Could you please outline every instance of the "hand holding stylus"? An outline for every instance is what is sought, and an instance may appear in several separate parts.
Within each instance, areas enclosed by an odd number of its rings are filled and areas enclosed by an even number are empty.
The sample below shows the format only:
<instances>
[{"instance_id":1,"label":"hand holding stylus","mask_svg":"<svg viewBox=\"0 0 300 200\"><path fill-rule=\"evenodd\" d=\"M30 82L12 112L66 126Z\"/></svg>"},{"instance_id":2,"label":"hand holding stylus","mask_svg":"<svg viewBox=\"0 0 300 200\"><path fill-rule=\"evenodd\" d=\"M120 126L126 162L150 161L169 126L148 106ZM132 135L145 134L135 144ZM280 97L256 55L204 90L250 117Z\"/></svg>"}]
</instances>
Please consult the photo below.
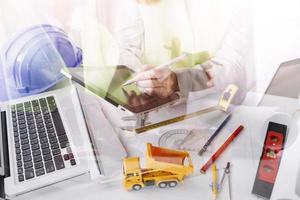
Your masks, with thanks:
<instances>
[{"instance_id":1,"label":"hand holding stylus","mask_svg":"<svg viewBox=\"0 0 300 200\"><path fill-rule=\"evenodd\" d=\"M123 86L130 85L128 84L136 83L138 87L142 90L142 92L148 95L154 96L158 96L163 98L168 96L177 91L178 91L178 86L176 74L169 69L169 65L170 66L179 62L186 58L189 55L185 53L177 57L166 63L156 67L147 66L143 69L141 73L140 73L132 79L124 83Z\"/></svg>"},{"instance_id":2,"label":"hand holding stylus","mask_svg":"<svg viewBox=\"0 0 300 200\"><path fill-rule=\"evenodd\" d=\"M142 93L152 96L158 96L164 98L179 90L177 75L168 67L179 62L185 59L189 54L185 53L181 55L162 65L156 67L152 67L148 66L145 68L133 78L123 84L123 86L129 85L135 82L140 89ZM210 80L206 83L208 88L213 86L213 75L210 70L211 66L207 68L203 65L194 66L204 71L209 79ZM189 81L197 81L191 79Z\"/></svg>"},{"instance_id":3,"label":"hand holding stylus","mask_svg":"<svg viewBox=\"0 0 300 200\"><path fill-rule=\"evenodd\" d=\"M158 67L160 68L151 67L147 66L144 70L132 79L131 81L136 82L137 86L141 89L141 92L151 96L157 96L162 98L167 97L178 90L178 86L176 74L173 72L167 67Z\"/></svg>"}]
</instances>

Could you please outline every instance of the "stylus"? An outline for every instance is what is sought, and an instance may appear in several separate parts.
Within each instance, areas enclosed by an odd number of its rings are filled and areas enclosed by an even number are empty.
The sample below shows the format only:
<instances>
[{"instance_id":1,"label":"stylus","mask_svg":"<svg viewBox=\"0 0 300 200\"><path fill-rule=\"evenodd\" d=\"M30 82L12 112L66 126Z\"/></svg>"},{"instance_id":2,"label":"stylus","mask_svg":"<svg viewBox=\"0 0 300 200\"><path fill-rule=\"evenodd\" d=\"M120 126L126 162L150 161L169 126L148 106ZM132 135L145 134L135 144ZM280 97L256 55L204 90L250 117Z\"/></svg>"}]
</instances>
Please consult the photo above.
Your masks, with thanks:
<instances>
[{"instance_id":1,"label":"stylus","mask_svg":"<svg viewBox=\"0 0 300 200\"><path fill-rule=\"evenodd\" d=\"M176 57L168 62L164 64L158 66L155 68L162 68L170 66L179 62L186 58L189 54L188 53L184 53L180 55L181 56ZM134 79L131 79L125 82L122 86L124 86L132 84L136 82L137 81L133 78Z\"/></svg>"}]
</instances>

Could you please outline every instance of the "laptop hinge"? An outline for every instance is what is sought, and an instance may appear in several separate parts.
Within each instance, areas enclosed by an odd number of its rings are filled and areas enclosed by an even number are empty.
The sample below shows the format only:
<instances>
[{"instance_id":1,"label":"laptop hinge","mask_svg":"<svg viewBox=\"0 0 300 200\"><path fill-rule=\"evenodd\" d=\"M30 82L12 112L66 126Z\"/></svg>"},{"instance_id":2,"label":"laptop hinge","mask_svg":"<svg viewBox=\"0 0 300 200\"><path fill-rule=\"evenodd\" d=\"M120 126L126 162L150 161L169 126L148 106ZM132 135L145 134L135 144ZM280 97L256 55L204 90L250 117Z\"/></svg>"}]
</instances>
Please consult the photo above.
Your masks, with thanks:
<instances>
[{"instance_id":1,"label":"laptop hinge","mask_svg":"<svg viewBox=\"0 0 300 200\"><path fill-rule=\"evenodd\" d=\"M9 156L8 146L7 129L6 112L1 112L1 129L2 133L1 138L2 136L2 141L3 145L1 151L3 152L3 156L4 164L3 162L4 171L4 175L0 176L0 198L6 199L4 180L5 178L10 176Z\"/></svg>"}]
</instances>

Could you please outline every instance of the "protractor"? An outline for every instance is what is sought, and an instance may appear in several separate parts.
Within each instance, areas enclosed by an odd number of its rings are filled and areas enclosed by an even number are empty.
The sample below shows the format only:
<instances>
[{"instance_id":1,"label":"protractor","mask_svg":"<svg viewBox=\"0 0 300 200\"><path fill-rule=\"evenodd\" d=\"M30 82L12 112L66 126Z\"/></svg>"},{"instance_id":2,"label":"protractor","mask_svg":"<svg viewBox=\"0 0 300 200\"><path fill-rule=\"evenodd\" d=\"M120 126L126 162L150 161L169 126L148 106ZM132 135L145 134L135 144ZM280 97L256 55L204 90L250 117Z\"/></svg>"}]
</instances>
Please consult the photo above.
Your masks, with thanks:
<instances>
[{"instance_id":1,"label":"protractor","mask_svg":"<svg viewBox=\"0 0 300 200\"><path fill-rule=\"evenodd\" d=\"M180 149L180 147L182 143L186 137L190 132L190 130L186 129L177 129L173 130L165 131L160 137L158 142L159 146L172 149Z\"/></svg>"}]
</instances>

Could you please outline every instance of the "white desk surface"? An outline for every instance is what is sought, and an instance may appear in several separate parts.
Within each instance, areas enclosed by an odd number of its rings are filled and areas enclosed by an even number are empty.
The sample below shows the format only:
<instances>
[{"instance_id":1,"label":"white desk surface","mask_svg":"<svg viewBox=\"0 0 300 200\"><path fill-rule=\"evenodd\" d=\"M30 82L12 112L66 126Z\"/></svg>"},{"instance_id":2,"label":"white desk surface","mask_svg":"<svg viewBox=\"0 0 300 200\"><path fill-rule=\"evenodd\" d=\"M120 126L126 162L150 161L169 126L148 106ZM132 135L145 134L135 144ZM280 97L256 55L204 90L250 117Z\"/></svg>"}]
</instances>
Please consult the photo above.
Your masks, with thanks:
<instances>
[{"instance_id":1,"label":"white desk surface","mask_svg":"<svg viewBox=\"0 0 300 200\"><path fill-rule=\"evenodd\" d=\"M193 160L197 174L186 179L183 184L179 184L176 188L170 189L161 189L154 187L143 188L141 191L135 192L124 191L121 180L117 182L108 184L101 184L99 180L95 180L91 181L87 175L79 177L69 180L28 193L18 197L15 199L30 200L64 200L69 199L76 200L89 199L87 200L126 199L130 200L153 199L164 199L181 200L185 198L192 200L195 199L211 199L211 190L209 186L211 179L210 169L205 175L199 175L198 171L201 165L198 163L204 163L210 155ZM225 128L223 137L219 141L223 140L241 123L245 125L245 130L230 147L224 153L217 162L219 168L223 168L228 160L232 162L232 183L233 199L238 200L257 199L251 192L257 168L261 147L259 143L264 136L266 130L264 128L264 121L274 114L274 108L268 108L240 106L235 110L231 120ZM263 99L261 106L279 106L283 111L291 112L298 107L297 100L278 97L267 97ZM128 142L128 149L133 149L137 146L129 146L136 142L140 142L138 151L145 146L141 141L154 140L150 133L146 133L145 135L136 137L129 137ZM284 196L282 197L293 199L297 198L292 193L287 190L288 186L277 189L277 184L274 189L274 193L276 193L276 198L274 194L272 199L277 199L284 188L287 194L291 193L291 196ZM220 199L228 199L226 187L221 194ZM193 103L185 108L189 111L196 109ZM282 163L285 167L291 167L283 158ZM289 185L290 191L294 191L294 185ZM284 175L278 174L281 180ZM255 134L261 129L258 134L263 134L263 136ZM218 145L214 145L214 149L218 147ZM178 107L174 109L177 112ZM196 120L195 123L201 122ZM224 171L221 170L220 175Z\"/></svg>"}]
</instances>

